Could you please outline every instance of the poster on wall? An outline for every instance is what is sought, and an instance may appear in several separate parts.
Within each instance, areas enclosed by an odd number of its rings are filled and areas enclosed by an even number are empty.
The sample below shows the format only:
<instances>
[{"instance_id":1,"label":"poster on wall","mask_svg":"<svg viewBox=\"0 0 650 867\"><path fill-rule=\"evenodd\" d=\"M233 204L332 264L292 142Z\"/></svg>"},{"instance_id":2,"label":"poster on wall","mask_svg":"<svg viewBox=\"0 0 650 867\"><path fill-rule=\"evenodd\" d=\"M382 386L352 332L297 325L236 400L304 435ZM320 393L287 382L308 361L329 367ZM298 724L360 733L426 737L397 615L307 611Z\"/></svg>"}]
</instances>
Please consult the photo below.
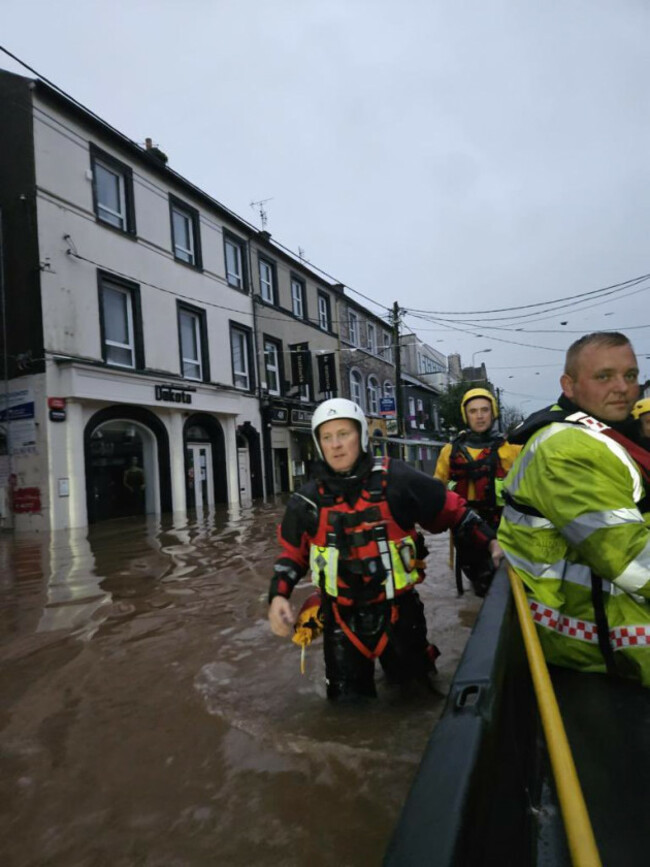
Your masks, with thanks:
<instances>
[{"instance_id":1,"label":"poster on wall","mask_svg":"<svg viewBox=\"0 0 650 867\"><path fill-rule=\"evenodd\" d=\"M0 452L4 451L12 455L23 455L36 453L36 431L34 417L34 398L31 389L23 389L0 394Z\"/></svg>"}]
</instances>

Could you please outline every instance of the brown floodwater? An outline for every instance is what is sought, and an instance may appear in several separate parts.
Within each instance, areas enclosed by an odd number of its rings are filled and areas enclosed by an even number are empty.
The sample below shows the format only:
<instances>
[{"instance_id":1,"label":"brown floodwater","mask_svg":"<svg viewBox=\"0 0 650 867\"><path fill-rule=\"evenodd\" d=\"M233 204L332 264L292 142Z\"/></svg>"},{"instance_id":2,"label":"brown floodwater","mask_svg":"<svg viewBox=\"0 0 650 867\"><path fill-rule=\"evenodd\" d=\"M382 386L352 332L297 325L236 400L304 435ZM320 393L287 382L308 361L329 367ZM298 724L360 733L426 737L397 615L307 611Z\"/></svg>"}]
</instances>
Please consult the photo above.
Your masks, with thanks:
<instances>
[{"instance_id":1,"label":"brown floodwater","mask_svg":"<svg viewBox=\"0 0 650 867\"><path fill-rule=\"evenodd\" d=\"M0 537L0 863L5 867L201 867L205 865L309 865L313 867L379 865L428 738L442 710L449 685L480 604L470 592L458 599L448 563L448 536L429 537L428 579L420 590L427 614L430 637L443 650L433 693L418 687L405 694L391 690L377 673L379 699L361 704L337 705L325 701L321 641L307 650L305 675L300 675L300 652L294 643L271 636L266 619L266 592L276 550L275 529L285 504L278 501L194 518L122 519L84 530ZM307 586L296 590L298 604L309 591Z\"/></svg>"}]
</instances>

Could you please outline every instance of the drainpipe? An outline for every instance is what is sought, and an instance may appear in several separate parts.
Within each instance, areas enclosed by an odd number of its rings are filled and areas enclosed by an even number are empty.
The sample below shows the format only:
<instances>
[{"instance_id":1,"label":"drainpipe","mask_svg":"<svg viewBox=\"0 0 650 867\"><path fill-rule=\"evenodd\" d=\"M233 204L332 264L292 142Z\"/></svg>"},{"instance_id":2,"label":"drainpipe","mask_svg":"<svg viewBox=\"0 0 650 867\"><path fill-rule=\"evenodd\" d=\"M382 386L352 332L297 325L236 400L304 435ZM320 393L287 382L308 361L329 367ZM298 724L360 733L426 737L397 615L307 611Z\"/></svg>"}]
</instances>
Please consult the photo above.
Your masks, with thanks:
<instances>
[{"instance_id":1,"label":"drainpipe","mask_svg":"<svg viewBox=\"0 0 650 867\"><path fill-rule=\"evenodd\" d=\"M270 436L268 432L266 416L263 405L263 397L261 383L260 360L258 338L258 322L256 312L256 296L254 288L251 247L250 240L247 246L247 256L249 271L249 282L251 294L253 323L253 349L255 361L256 386L261 422L263 471L262 476L264 499L268 496L272 489L271 474L272 470ZM262 355L262 366L264 357Z\"/></svg>"},{"instance_id":2,"label":"drainpipe","mask_svg":"<svg viewBox=\"0 0 650 867\"><path fill-rule=\"evenodd\" d=\"M12 464L10 433L9 392L8 352L7 339L6 307L4 255L3 215L1 207L0 209L0 304L2 319L3 358L4 376L5 411L5 437L6 435L8 482L11 478L13 469ZM5 505L6 503L6 490L5 492ZM7 522L3 520L3 524Z\"/></svg>"}]
</instances>

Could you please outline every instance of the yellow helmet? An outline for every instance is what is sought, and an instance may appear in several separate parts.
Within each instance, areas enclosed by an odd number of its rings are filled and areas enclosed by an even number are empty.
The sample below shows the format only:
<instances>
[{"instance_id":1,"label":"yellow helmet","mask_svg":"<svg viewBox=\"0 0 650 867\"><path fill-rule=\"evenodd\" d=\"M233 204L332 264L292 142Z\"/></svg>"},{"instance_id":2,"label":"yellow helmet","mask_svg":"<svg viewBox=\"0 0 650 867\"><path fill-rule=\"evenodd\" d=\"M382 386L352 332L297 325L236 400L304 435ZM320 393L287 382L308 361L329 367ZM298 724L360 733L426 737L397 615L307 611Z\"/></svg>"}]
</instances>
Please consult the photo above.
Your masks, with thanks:
<instances>
[{"instance_id":1,"label":"yellow helmet","mask_svg":"<svg viewBox=\"0 0 650 867\"><path fill-rule=\"evenodd\" d=\"M493 394L485 388L474 388L467 391L463 396L460 407L462 417L465 424L469 423L468 422L465 408L467 403L476 398L481 398L486 399L491 403L493 419L497 419L499 414L496 400Z\"/></svg>"},{"instance_id":2,"label":"yellow helmet","mask_svg":"<svg viewBox=\"0 0 650 867\"><path fill-rule=\"evenodd\" d=\"M641 415L650 412L650 398L645 398L636 402L632 410L632 414L635 419L639 419Z\"/></svg>"}]
</instances>

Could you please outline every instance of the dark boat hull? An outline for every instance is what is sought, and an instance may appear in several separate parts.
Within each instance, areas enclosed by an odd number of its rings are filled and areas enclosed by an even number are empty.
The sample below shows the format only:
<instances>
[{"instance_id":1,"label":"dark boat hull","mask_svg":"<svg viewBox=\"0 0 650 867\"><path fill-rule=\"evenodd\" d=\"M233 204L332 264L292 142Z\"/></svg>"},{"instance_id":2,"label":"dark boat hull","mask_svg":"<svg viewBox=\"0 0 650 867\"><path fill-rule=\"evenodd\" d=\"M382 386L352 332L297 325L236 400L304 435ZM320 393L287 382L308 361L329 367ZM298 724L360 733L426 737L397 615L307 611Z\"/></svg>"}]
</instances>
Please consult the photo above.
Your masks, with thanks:
<instances>
[{"instance_id":1,"label":"dark boat hull","mask_svg":"<svg viewBox=\"0 0 650 867\"><path fill-rule=\"evenodd\" d=\"M432 734L384 860L386 867L473 865L544 865L560 867L571 862L521 635L507 577L503 568L497 575L485 601L454 678L443 716ZM650 692L633 683L556 668L552 675L603 864L646 865L650 857L650 824L646 821L650 775Z\"/></svg>"}]
</instances>

